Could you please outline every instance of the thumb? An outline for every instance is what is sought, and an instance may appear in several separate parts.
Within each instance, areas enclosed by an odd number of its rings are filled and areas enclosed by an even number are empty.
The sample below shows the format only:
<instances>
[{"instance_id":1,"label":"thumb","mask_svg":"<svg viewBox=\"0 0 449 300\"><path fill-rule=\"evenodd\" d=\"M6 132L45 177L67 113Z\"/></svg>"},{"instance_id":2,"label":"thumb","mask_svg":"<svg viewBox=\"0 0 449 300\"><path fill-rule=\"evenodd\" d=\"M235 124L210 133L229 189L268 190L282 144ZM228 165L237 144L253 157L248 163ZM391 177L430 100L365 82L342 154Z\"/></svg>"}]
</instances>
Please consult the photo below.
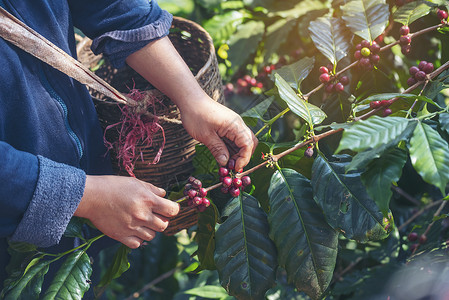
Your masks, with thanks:
<instances>
[{"instance_id":1,"label":"thumb","mask_svg":"<svg viewBox=\"0 0 449 300\"><path fill-rule=\"evenodd\" d=\"M217 136L219 135L215 135L205 140L207 141L204 143L216 160L221 166L225 166L228 161L229 157L229 152L225 144L222 139Z\"/></svg>"}]
</instances>

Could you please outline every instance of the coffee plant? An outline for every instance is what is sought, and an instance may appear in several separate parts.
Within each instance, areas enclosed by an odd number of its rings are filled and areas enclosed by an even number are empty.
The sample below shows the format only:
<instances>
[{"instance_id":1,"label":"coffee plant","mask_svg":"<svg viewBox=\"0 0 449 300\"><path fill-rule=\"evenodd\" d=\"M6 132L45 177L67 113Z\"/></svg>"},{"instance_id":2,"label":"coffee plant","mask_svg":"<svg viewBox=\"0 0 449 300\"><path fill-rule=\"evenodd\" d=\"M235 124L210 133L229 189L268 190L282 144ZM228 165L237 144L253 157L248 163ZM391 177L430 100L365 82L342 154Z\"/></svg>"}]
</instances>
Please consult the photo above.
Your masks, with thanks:
<instances>
[{"instance_id":1,"label":"coffee plant","mask_svg":"<svg viewBox=\"0 0 449 300\"><path fill-rule=\"evenodd\" d=\"M447 241L449 237L446 206L449 177L449 42L448 5L446 1L394 1L376 0L294 1L249 1L203 2L205 8L212 2L210 9L220 13L203 22L214 38L225 79L237 81L225 85L226 93L259 94L256 104L240 114L259 138L259 144L246 170L235 170L232 159L226 167L218 167L204 146L198 146L194 162L196 173L171 195L173 199L198 210L198 225L188 231L196 240L197 273L215 272L223 289L212 285L203 285L183 292L206 298L225 299L230 295L238 299L335 299L368 298L376 294L388 299L400 295L408 299L420 299L408 289L413 281L433 278L430 274L448 275ZM60 254L48 254L30 245L10 243L14 264L9 270L10 276L1 295L7 299L28 299L81 298L90 287L89 280L92 269L86 250L101 236L85 241L80 233L83 220L73 220L65 235L79 237L84 241L79 247ZM101 291L129 268L128 255L131 250L121 246L96 291ZM64 262L46 292L41 296L42 283L51 263L64 258ZM435 283L432 291L413 291L427 297L445 298L448 288ZM288 133L277 134L275 126L287 122Z\"/></svg>"}]
</instances>

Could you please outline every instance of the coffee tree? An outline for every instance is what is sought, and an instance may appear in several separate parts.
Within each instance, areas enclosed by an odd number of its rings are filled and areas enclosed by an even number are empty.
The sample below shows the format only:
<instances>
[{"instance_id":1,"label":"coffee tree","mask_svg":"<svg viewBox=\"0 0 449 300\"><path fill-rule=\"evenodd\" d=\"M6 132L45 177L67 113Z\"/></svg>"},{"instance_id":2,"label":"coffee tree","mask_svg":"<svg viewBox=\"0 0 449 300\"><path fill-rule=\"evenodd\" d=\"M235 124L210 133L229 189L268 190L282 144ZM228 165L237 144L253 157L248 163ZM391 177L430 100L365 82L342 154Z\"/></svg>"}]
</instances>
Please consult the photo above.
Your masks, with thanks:
<instances>
[{"instance_id":1,"label":"coffee tree","mask_svg":"<svg viewBox=\"0 0 449 300\"><path fill-rule=\"evenodd\" d=\"M448 9L446 1L404 1L366 0L332 1L332 5L319 1L267 1L231 1L204 25L214 36L222 58L226 78L241 79L267 96L241 115L258 136L259 144L247 170L235 170L232 159L226 167L218 167L209 153L199 145L195 162L196 171L183 188L172 196L180 203L198 209L198 224L192 231L198 245L199 270L217 270L221 284L228 294L238 299L291 298L306 295L312 299L360 296L374 284L378 293L389 274L425 255L432 266L433 262L446 263L446 187L449 180L449 114ZM41 252L31 245L11 244L13 259L2 296L8 299L34 299L40 297L43 280L50 264L60 259L66 259L42 298L81 298L90 287L89 278L92 271L86 251L100 236L83 243L75 249L57 255ZM98 287L99 291L129 268L127 257L129 249L121 247ZM275 56L279 61L282 55L276 55L295 27L303 30L299 42L309 46L277 63L270 61ZM277 125L286 119L293 120L290 132L281 139L274 135ZM80 237L82 220L73 220L65 235ZM253 73L246 78L242 74L248 70ZM272 107L277 107L275 115L269 113Z\"/></svg>"}]
</instances>

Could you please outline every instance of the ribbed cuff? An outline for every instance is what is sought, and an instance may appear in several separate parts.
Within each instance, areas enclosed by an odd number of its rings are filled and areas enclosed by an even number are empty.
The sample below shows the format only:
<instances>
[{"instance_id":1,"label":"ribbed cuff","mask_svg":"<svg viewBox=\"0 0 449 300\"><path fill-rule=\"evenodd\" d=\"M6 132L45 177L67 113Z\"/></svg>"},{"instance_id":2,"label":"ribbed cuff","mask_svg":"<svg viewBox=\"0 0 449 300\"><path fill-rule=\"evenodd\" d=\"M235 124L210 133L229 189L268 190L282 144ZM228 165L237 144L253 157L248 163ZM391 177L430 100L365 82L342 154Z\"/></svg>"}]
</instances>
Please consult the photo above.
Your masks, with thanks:
<instances>
[{"instance_id":1,"label":"ribbed cuff","mask_svg":"<svg viewBox=\"0 0 449 300\"><path fill-rule=\"evenodd\" d=\"M40 247L47 247L58 244L83 195L84 191L86 176L85 172L80 169L60 163L57 163L44 157L38 156L39 162L39 176L36 188L32 199L22 219L12 237L12 240L17 241L30 243Z\"/></svg>"},{"instance_id":2,"label":"ribbed cuff","mask_svg":"<svg viewBox=\"0 0 449 300\"><path fill-rule=\"evenodd\" d=\"M97 54L103 53L103 55L107 57L115 68L120 68L124 66L126 58L131 54L139 50L145 46L150 42L168 35L173 18L171 14L164 10L162 10L159 18L152 23L136 29L126 30L120 30L108 32L98 37L93 40L91 48L94 53Z\"/></svg>"}]
</instances>

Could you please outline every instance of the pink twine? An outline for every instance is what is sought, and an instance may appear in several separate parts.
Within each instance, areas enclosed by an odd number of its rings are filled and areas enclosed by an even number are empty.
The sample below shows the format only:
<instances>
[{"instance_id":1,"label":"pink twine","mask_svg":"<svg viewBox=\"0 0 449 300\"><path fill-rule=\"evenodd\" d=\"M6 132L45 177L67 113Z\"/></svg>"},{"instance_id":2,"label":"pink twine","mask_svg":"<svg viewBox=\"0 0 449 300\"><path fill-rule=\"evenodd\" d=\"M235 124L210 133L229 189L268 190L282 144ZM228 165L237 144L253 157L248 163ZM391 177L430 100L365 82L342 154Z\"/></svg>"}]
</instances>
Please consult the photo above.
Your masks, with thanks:
<instances>
[{"instance_id":1,"label":"pink twine","mask_svg":"<svg viewBox=\"0 0 449 300\"><path fill-rule=\"evenodd\" d=\"M152 162L147 164L157 164L161 157L166 141L164 129L158 122L156 115L155 101L160 102L157 98L141 92L133 87L128 95L128 97L137 102L141 102L144 110L126 106L119 106L122 113L120 121L105 128L104 139L104 143L108 150L115 150L119 164L124 167L130 176L135 177L134 170L136 161L140 158L143 163L144 161L143 151L138 150L152 146L154 134L161 130L163 138L163 142ZM117 140L111 142L106 139L106 132L114 127L119 127L118 131L119 135ZM153 108L153 117L144 114L151 105ZM136 149L138 144L140 149Z\"/></svg>"}]
</instances>

